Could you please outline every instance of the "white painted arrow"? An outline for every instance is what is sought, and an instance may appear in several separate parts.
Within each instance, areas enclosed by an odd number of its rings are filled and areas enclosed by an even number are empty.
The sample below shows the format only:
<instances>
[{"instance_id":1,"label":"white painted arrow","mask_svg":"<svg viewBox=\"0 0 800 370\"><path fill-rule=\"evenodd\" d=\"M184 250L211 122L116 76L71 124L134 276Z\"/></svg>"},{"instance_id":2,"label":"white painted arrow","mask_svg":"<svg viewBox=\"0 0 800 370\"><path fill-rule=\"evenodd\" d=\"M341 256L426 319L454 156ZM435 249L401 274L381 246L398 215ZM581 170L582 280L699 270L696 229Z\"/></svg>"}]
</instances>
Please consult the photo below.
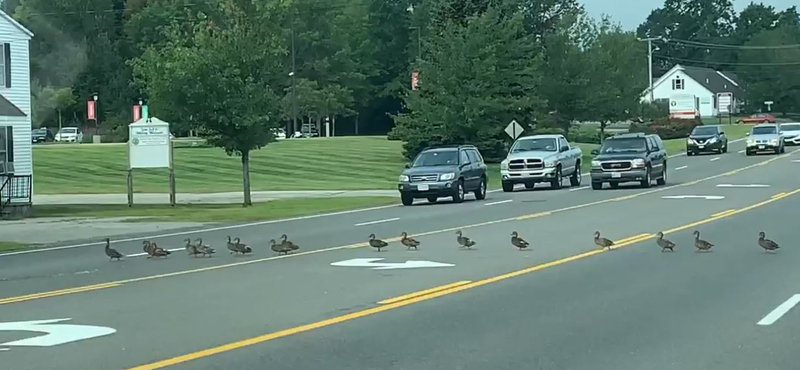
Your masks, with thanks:
<instances>
[{"instance_id":1,"label":"white painted arrow","mask_svg":"<svg viewBox=\"0 0 800 370\"><path fill-rule=\"evenodd\" d=\"M678 196L664 196L661 198L666 199L695 199L716 200L720 200L726 198L723 196L718 196L696 195L680 195Z\"/></svg>"},{"instance_id":2,"label":"white painted arrow","mask_svg":"<svg viewBox=\"0 0 800 370\"><path fill-rule=\"evenodd\" d=\"M396 263L376 262L379 261L384 260L384 258L358 258L349 260L331 263L332 266L343 267L370 267L375 270L405 269L418 268L445 267L451 267L456 266L452 264L427 261L421 261L411 260L401 263Z\"/></svg>"},{"instance_id":3,"label":"white painted arrow","mask_svg":"<svg viewBox=\"0 0 800 370\"><path fill-rule=\"evenodd\" d=\"M116 332L114 328L95 326L63 324L52 324L71 320L71 318L65 318L63 319L40 320L34 321L8 322L0 323L0 331L25 331L46 333L46 335L20 340L4 343L0 343L0 346L27 346L48 347L112 334Z\"/></svg>"},{"instance_id":4,"label":"white painted arrow","mask_svg":"<svg viewBox=\"0 0 800 370\"><path fill-rule=\"evenodd\" d=\"M770 187L770 185L762 184L719 184L715 187L722 188L765 188Z\"/></svg>"}]
</instances>

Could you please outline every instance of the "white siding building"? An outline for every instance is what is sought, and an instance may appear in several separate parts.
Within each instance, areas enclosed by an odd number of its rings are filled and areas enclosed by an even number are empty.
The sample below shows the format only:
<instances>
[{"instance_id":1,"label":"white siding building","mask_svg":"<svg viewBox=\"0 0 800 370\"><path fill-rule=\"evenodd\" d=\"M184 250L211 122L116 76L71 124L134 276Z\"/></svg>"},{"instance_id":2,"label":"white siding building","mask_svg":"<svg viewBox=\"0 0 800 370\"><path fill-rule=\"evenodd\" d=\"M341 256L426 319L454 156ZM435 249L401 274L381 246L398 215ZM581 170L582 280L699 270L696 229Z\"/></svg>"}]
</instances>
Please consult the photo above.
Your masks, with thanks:
<instances>
[{"instance_id":1,"label":"white siding building","mask_svg":"<svg viewBox=\"0 0 800 370\"><path fill-rule=\"evenodd\" d=\"M0 165L5 168L0 168L0 186L4 186L0 195L0 209L9 204L20 203L30 206L32 183L31 110L30 67L29 45L33 34L5 13L0 10L0 128L2 139L0 143Z\"/></svg>"},{"instance_id":2,"label":"white siding building","mask_svg":"<svg viewBox=\"0 0 800 370\"><path fill-rule=\"evenodd\" d=\"M687 96L693 96L695 101L694 107L701 117L712 117L722 113L737 113L743 97L743 92L736 75L729 72L717 71L712 69L677 65L655 81L653 85L654 101L665 100L669 101L683 99ZM642 101L650 101L649 88L642 96ZM724 102L721 107L719 101Z\"/></svg>"}]
</instances>

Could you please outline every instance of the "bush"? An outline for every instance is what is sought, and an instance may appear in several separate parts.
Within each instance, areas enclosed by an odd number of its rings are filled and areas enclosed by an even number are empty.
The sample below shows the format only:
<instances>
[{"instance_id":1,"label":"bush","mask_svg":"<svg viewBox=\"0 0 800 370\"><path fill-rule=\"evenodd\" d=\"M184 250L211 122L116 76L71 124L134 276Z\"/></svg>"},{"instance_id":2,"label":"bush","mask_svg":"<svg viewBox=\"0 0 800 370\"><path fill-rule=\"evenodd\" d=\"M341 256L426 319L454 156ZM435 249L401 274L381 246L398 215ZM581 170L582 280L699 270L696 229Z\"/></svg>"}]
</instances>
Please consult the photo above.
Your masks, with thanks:
<instances>
[{"instance_id":1,"label":"bush","mask_svg":"<svg viewBox=\"0 0 800 370\"><path fill-rule=\"evenodd\" d=\"M702 125L702 121L698 118L694 119L677 119L661 118L649 124L631 124L629 131L632 132L639 132L647 134L657 134L664 140L683 138L687 137L695 127Z\"/></svg>"},{"instance_id":2,"label":"bush","mask_svg":"<svg viewBox=\"0 0 800 370\"><path fill-rule=\"evenodd\" d=\"M595 126L591 125L576 125L571 127L570 127L569 131L566 136L568 141L572 143L600 144L600 133L599 129ZM613 135L605 131L605 138L609 137Z\"/></svg>"}]
</instances>

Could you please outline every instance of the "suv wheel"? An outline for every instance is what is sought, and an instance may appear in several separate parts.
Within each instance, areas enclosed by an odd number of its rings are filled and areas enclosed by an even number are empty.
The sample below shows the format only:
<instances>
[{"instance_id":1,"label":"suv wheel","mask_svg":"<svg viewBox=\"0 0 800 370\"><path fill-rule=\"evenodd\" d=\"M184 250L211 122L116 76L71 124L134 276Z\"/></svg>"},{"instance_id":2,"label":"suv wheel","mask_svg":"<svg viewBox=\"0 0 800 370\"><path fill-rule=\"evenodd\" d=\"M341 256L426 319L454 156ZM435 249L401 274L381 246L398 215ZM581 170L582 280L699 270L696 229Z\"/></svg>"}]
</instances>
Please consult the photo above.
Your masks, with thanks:
<instances>
[{"instance_id":1,"label":"suv wheel","mask_svg":"<svg viewBox=\"0 0 800 370\"><path fill-rule=\"evenodd\" d=\"M457 184L456 189L452 197L454 203L460 203L464 201L465 193L463 180L459 180Z\"/></svg>"},{"instance_id":2,"label":"suv wheel","mask_svg":"<svg viewBox=\"0 0 800 370\"><path fill-rule=\"evenodd\" d=\"M514 184L510 182L507 182L503 181L502 184L502 188L504 192L513 192L514 188Z\"/></svg>"},{"instance_id":3,"label":"suv wheel","mask_svg":"<svg viewBox=\"0 0 800 370\"><path fill-rule=\"evenodd\" d=\"M413 196L411 194L401 193L401 201L403 205L408 206L412 205L414 200Z\"/></svg>"},{"instance_id":4,"label":"suv wheel","mask_svg":"<svg viewBox=\"0 0 800 370\"><path fill-rule=\"evenodd\" d=\"M435 203L438 199L438 197L434 196L430 196L432 197L427 197L428 202L433 203Z\"/></svg>"},{"instance_id":5,"label":"suv wheel","mask_svg":"<svg viewBox=\"0 0 800 370\"><path fill-rule=\"evenodd\" d=\"M652 180L651 175L651 168L649 167L647 167L645 177L645 179L641 181L641 187L645 188L649 188L651 185Z\"/></svg>"},{"instance_id":6,"label":"suv wheel","mask_svg":"<svg viewBox=\"0 0 800 370\"><path fill-rule=\"evenodd\" d=\"M555 178L551 181L551 188L554 189L560 189L562 184L562 177L561 166L557 167L556 168Z\"/></svg>"},{"instance_id":7,"label":"suv wheel","mask_svg":"<svg viewBox=\"0 0 800 370\"><path fill-rule=\"evenodd\" d=\"M657 180L657 185L662 186L666 184L667 178L667 165L665 162L663 166L663 171L662 176L658 179Z\"/></svg>"},{"instance_id":8,"label":"suv wheel","mask_svg":"<svg viewBox=\"0 0 800 370\"><path fill-rule=\"evenodd\" d=\"M727 153L728 151L728 146L727 142L726 142L722 150L722 153Z\"/></svg>"},{"instance_id":9,"label":"suv wheel","mask_svg":"<svg viewBox=\"0 0 800 370\"><path fill-rule=\"evenodd\" d=\"M594 180L591 184L593 190L600 190L602 189L603 183L601 182L594 182Z\"/></svg>"},{"instance_id":10,"label":"suv wheel","mask_svg":"<svg viewBox=\"0 0 800 370\"><path fill-rule=\"evenodd\" d=\"M478 188L474 193L475 196L477 200L482 200L486 198L487 190L486 179L482 178Z\"/></svg>"},{"instance_id":11,"label":"suv wheel","mask_svg":"<svg viewBox=\"0 0 800 370\"><path fill-rule=\"evenodd\" d=\"M573 187L577 187L581 185L582 180L582 176L580 167L580 163L579 160L576 164L575 170L573 174L570 178L570 185Z\"/></svg>"}]
</instances>

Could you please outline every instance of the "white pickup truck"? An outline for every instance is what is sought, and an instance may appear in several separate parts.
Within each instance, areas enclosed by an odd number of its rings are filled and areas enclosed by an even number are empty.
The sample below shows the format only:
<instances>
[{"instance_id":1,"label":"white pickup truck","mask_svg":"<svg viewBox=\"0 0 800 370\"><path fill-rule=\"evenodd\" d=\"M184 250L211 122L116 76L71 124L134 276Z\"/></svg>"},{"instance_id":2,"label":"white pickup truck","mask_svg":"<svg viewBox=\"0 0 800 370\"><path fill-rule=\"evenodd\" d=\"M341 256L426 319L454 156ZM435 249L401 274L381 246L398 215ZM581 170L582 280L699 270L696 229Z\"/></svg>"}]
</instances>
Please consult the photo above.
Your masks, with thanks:
<instances>
[{"instance_id":1,"label":"white pickup truck","mask_svg":"<svg viewBox=\"0 0 800 370\"><path fill-rule=\"evenodd\" d=\"M564 177L569 177L571 186L579 186L581 182L581 166L582 150L577 147L571 147L563 135L537 135L518 138L515 142L506 159L501 162L501 169L502 187L504 192L512 192L516 183L522 183L529 189L534 188L536 183L543 182L549 182L552 188L560 188Z\"/></svg>"}]
</instances>

